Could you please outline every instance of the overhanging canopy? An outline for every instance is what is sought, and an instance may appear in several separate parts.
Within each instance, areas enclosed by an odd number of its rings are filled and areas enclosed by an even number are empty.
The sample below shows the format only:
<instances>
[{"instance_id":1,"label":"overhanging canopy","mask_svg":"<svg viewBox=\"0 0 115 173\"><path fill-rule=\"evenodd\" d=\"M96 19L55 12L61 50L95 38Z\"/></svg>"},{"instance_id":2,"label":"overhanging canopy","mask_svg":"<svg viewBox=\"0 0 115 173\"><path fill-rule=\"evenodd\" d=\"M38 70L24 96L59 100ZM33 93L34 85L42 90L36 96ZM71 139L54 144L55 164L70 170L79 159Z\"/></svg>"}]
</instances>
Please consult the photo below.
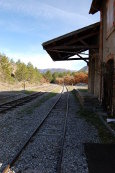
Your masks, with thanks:
<instances>
[{"instance_id":1,"label":"overhanging canopy","mask_svg":"<svg viewBox=\"0 0 115 173\"><path fill-rule=\"evenodd\" d=\"M93 0L91 6L89 13L89 14L93 14L99 11L100 11L101 3L102 5L102 0Z\"/></svg>"},{"instance_id":2,"label":"overhanging canopy","mask_svg":"<svg viewBox=\"0 0 115 173\"><path fill-rule=\"evenodd\" d=\"M96 23L78 30L72 32L56 38L46 42L42 44L43 47L51 57L54 61L74 60L87 60L87 58L84 58L79 55L82 52L84 52L91 49L97 49L99 48L99 44L97 44L97 41L96 41L99 36L99 34L100 22ZM79 56L76 58L69 58L75 55Z\"/></svg>"}]
</instances>

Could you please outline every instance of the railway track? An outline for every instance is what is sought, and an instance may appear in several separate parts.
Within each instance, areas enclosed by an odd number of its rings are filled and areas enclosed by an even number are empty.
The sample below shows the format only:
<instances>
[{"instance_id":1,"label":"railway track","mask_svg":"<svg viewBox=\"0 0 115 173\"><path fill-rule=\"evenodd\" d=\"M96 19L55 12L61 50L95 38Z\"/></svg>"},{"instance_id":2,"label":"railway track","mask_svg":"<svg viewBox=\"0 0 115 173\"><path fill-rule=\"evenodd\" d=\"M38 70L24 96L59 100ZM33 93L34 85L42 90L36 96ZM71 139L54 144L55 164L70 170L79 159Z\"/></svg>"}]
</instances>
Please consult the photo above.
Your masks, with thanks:
<instances>
[{"instance_id":1,"label":"railway track","mask_svg":"<svg viewBox=\"0 0 115 173\"><path fill-rule=\"evenodd\" d=\"M60 95L49 111L45 117L41 122L37 128L36 128L32 134L24 144L22 145L17 153L10 162L9 162L4 170L2 170L2 173L8 173L10 172L12 167L18 162L19 156L20 158L22 153L23 155L23 153L31 143L31 140L32 142L33 138L36 138L37 134L41 135L41 131L47 127L47 124L49 127L49 120L51 124L52 120L53 122L52 126L53 124L54 126L54 120L51 118L53 117L57 118L57 114L54 117L54 112L58 112L57 113L60 111L63 109L63 116L62 114L60 118L63 119L61 126L62 126L61 131L61 135L56 135L56 136L60 142L59 143L59 151L57 156L56 171L54 172L61 173L62 171L62 167L63 151L64 143L66 132L67 119L69 106L68 102L69 98L69 94L68 90L64 85L62 91ZM66 94L66 103L65 100L65 94L63 99L63 95L66 88L67 93ZM19 172L21 172L20 170Z\"/></svg>"},{"instance_id":2,"label":"railway track","mask_svg":"<svg viewBox=\"0 0 115 173\"><path fill-rule=\"evenodd\" d=\"M0 104L0 113L6 113L8 111L18 107L19 106L21 106L35 99L39 96L43 95L44 94L48 91L49 92L53 90L53 88L51 87L47 89L44 89L44 92L42 91L36 93L23 97L22 97L18 99L13 100L2 104Z\"/></svg>"},{"instance_id":3,"label":"railway track","mask_svg":"<svg viewBox=\"0 0 115 173\"><path fill-rule=\"evenodd\" d=\"M12 101L10 101L6 103L1 104L0 107L0 113L5 113L10 110L19 106L25 105L24 104L29 102L38 97L39 96L43 95L45 93L39 92L37 93L31 94L31 95L20 98Z\"/></svg>"}]
</instances>

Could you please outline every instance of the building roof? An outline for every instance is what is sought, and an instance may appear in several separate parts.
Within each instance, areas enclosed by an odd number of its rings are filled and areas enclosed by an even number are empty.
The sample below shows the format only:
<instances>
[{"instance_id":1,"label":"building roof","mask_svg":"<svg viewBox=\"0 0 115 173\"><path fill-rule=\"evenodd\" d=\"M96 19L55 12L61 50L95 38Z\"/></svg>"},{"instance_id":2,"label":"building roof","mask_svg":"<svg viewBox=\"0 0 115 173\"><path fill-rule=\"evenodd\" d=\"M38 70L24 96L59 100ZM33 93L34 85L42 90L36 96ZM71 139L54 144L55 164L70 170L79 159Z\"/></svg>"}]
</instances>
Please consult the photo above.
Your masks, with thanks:
<instances>
[{"instance_id":1,"label":"building roof","mask_svg":"<svg viewBox=\"0 0 115 173\"><path fill-rule=\"evenodd\" d=\"M94 14L99 11L100 11L102 0L93 0L90 8L89 14Z\"/></svg>"},{"instance_id":2,"label":"building roof","mask_svg":"<svg viewBox=\"0 0 115 173\"><path fill-rule=\"evenodd\" d=\"M72 60L77 60L81 59L85 60L78 54L80 53L90 49L98 49L99 47L99 46L96 41L99 35L100 24L99 22L94 24L93 24L89 26L83 28L69 33L56 38L46 42L42 44L43 47L54 61ZM75 55L79 55L78 56L77 58L71 58L71 59L69 58Z\"/></svg>"}]
</instances>

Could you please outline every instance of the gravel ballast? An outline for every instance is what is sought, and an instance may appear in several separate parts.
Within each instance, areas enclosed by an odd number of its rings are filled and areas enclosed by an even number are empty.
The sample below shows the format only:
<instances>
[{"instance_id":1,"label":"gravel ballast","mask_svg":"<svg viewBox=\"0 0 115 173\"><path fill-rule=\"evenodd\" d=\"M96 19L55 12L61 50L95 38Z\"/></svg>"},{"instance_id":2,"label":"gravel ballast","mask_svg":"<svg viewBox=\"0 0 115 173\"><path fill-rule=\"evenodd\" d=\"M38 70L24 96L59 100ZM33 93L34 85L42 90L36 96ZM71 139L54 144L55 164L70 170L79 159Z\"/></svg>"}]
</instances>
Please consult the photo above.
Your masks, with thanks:
<instances>
[{"instance_id":1,"label":"gravel ballast","mask_svg":"<svg viewBox=\"0 0 115 173\"><path fill-rule=\"evenodd\" d=\"M36 135L31 141L27 148L23 151L19 159L15 164L13 168L15 172L21 171L23 173L55 173L57 168L57 163L59 158L61 141L63 133L63 125L65 116L66 104L67 93L65 92L62 97L62 98L56 108L52 111L50 115L40 130ZM100 141L98 136L97 131L93 126L88 124L84 119L80 117L79 112L79 103L76 103L74 96L70 93L69 102L69 110L67 122L67 128L64 146L62 164L62 173L88 173L88 168L86 158L84 151L84 143L99 143ZM0 161L3 165L2 167L6 165L11 158L16 154L20 147L27 139L33 131L40 123L52 106L56 100L60 95L60 93L54 97L50 99L43 104L39 107L35 109L33 113L29 115L27 113L23 112L17 114L15 110L6 114L4 118L0 118L0 122L3 126L0 132ZM29 102L27 106L31 105ZM9 122L5 123L7 119Z\"/></svg>"},{"instance_id":2,"label":"gravel ballast","mask_svg":"<svg viewBox=\"0 0 115 173\"><path fill-rule=\"evenodd\" d=\"M61 94L58 94L54 97L48 100L39 107L37 107L33 109L33 106L37 103L39 103L41 99L48 95L50 93L46 93L45 96L43 95L39 97L31 102L27 103L27 104L20 107L18 107L18 108L0 116L0 159L1 171L3 167L4 168L14 156L20 148L27 140L28 138L35 129L39 124L49 110L51 109L52 105L60 95ZM29 110L30 108L30 111L26 111ZM32 112L31 110L32 108Z\"/></svg>"},{"instance_id":3,"label":"gravel ballast","mask_svg":"<svg viewBox=\"0 0 115 173\"><path fill-rule=\"evenodd\" d=\"M91 124L89 125L84 119L80 117L79 112L80 107L79 103L76 103L76 101L73 95L71 93L69 103L70 104L68 117L67 124L66 138L65 139L63 156L62 171L64 173L88 173L88 167L85 154L84 151L84 143L99 143L100 141L98 136L97 131Z\"/></svg>"}]
</instances>

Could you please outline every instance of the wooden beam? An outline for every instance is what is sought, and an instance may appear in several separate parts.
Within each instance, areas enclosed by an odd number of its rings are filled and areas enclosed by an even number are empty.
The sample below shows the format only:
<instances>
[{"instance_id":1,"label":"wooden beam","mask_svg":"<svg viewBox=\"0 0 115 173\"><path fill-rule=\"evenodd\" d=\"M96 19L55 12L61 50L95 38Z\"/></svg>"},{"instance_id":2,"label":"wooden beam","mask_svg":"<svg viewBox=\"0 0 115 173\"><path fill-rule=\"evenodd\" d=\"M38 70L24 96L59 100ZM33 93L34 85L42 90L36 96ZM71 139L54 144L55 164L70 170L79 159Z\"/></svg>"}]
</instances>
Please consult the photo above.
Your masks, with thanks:
<instances>
[{"instance_id":1,"label":"wooden beam","mask_svg":"<svg viewBox=\"0 0 115 173\"><path fill-rule=\"evenodd\" d=\"M67 59L73 56L71 55L66 55L68 56L64 56L63 59ZM61 56L61 58L62 58L62 57Z\"/></svg>"},{"instance_id":2,"label":"wooden beam","mask_svg":"<svg viewBox=\"0 0 115 173\"><path fill-rule=\"evenodd\" d=\"M87 46L88 44L82 39L80 39L80 41L83 45Z\"/></svg>"},{"instance_id":3,"label":"wooden beam","mask_svg":"<svg viewBox=\"0 0 115 173\"><path fill-rule=\"evenodd\" d=\"M74 51L70 51L62 50L58 50L46 49L47 53L48 51L50 55L51 52L55 52L66 53L64 54L68 53L66 54L71 54L71 56L76 54L77 53L83 52L85 50L81 51L76 51L78 52Z\"/></svg>"},{"instance_id":4,"label":"wooden beam","mask_svg":"<svg viewBox=\"0 0 115 173\"><path fill-rule=\"evenodd\" d=\"M78 54L76 55L87 63L88 62L87 59L82 57L82 56Z\"/></svg>"},{"instance_id":5,"label":"wooden beam","mask_svg":"<svg viewBox=\"0 0 115 173\"><path fill-rule=\"evenodd\" d=\"M58 50L54 50L48 49L46 50L47 52L50 51L49 55L50 54L52 53L50 52L58 52L68 54L70 55L66 55L68 56L66 57L70 57L71 54L71 57L73 54L73 56L77 54L89 55L88 56L90 55L82 52L85 52L87 50L82 50L75 52L77 51L68 51Z\"/></svg>"},{"instance_id":6,"label":"wooden beam","mask_svg":"<svg viewBox=\"0 0 115 173\"><path fill-rule=\"evenodd\" d=\"M91 37L99 34L99 32L95 32L88 34L80 37L80 38L77 36L67 43L65 44L67 45L71 45L78 42L78 41L86 39L89 37Z\"/></svg>"},{"instance_id":7,"label":"wooden beam","mask_svg":"<svg viewBox=\"0 0 115 173\"><path fill-rule=\"evenodd\" d=\"M89 58L70 58L68 59L57 59L54 61L65 61L78 60L89 60Z\"/></svg>"},{"instance_id":8,"label":"wooden beam","mask_svg":"<svg viewBox=\"0 0 115 173\"><path fill-rule=\"evenodd\" d=\"M98 49L100 47L97 45L91 45L77 46L78 45L72 46L68 46L70 45L66 46L62 45L63 46L57 46L53 47L53 50L61 50L70 49L68 50L75 49Z\"/></svg>"},{"instance_id":9,"label":"wooden beam","mask_svg":"<svg viewBox=\"0 0 115 173\"><path fill-rule=\"evenodd\" d=\"M78 57L83 59L83 57L81 55L77 54Z\"/></svg>"}]
</instances>

